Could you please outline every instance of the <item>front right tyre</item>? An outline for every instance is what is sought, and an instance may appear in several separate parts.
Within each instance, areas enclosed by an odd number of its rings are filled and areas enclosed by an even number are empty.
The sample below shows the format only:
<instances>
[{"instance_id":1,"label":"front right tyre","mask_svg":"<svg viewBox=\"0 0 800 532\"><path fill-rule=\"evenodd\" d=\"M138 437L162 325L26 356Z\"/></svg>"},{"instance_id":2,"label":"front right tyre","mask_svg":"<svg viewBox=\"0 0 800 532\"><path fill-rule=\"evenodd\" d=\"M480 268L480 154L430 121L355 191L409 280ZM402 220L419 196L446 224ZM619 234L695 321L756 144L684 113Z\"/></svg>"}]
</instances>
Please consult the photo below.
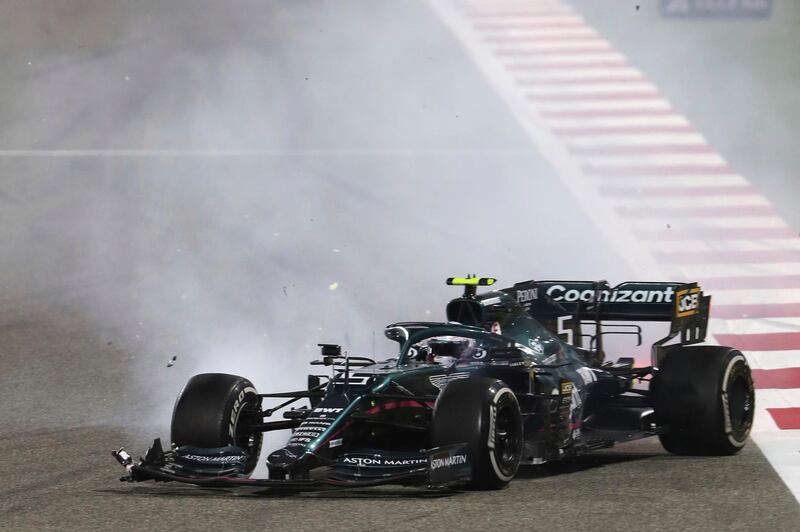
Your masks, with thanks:
<instances>
[{"instance_id":1,"label":"front right tyre","mask_svg":"<svg viewBox=\"0 0 800 532\"><path fill-rule=\"evenodd\" d=\"M517 473L522 453L523 440L520 408L515 395L505 383L496 379L472 377L450 381L439 396L434 409L432 429L432 444L436 446L464 443L468 445L472 469L471 489L498 489L504 487Z\"/></svg>"}]
</instances>

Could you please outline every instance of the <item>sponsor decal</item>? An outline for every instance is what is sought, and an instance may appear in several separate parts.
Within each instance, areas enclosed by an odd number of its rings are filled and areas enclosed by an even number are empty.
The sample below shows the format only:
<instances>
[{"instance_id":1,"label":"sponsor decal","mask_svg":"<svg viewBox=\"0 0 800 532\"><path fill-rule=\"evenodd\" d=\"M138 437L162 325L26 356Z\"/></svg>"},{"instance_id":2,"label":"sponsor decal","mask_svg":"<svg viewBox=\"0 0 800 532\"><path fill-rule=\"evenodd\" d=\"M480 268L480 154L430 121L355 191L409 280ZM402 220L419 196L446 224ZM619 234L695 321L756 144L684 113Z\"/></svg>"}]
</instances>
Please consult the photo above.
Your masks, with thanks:
<instances>
[{"instance_id":1,"label":"sponsor decal","mask_svg":"<svg viewBox=\"0 0 800 532\"><path fill-rule=\"evenodd\" d=\"M332 439L329 444L330 449L331 448L340 447L342 444L343 440L342 438L338 438L336 439Z\"/></svg>"},{"instance_id":2,"label":"sponsor decal","mask_svg":"<svg viewBox=\"0 0 800 532\"><path fill-rule=\"evenodd\" d=\"M343 411L343 408L337 408L322 407L314 409L313 413L339 413Z\"/></svg>"},{"instance_id":3,"label":"sponsor decal","mask_svg":"<svg viewBox=\"0 0 800 532\"><path fill-rule=\"evenodd\" d=\"M231 413L229 423L229 436L231 439L235 439L236 425L241 408L244 403L244 399L247 393L257 394L255 389L251 387L246 387L240 391L234 404Z\"/></svg>"},{"instance_id":4,"label":"sponsor decal","mask_svg":"<svg viewBox=\"0 0 800 532\"><path fill-rule=\"evenodd\" d=\"M490 450L495 448L495 434L496 412L496 405L494 401L490 406L490 415L489 420L488 437L487 446Z\"/></svg>"},{"instance_id":5,"label":"sponsor decal","mask_svg":"<svg viewBox=\"0 0 800 532\"><path fill-rule=\"evenodd\" d=\"M450 467L454 465L459 465L467 463L467 454L460 454L456 455L447 456L440 458L432 458L430 462L430 469L435 470L444 467Z\"/></svg>"},{"instance_id":6,"label":"sponsor decal","mask_svg":"<svg viewBox=\"0 0 800 532\"><path fill-rule=\"evenodd\" d=\"M677 291L675 299L676 315L679 318L695 315L699 312L700 302L700 287L694 287Z\"/></svg>"},{"instance_id":7,"label":"sponsor decal","mask_svg":"<svg viewBox=\"0 0 800 532\"><path fill-rule=\"evenodd\" d=\"M580 375L584 382L587 385L597 380L597 377L595 373L592 369L585 367L580 367L575 371Z\"/></svg>"},{"instance_id":8,"label":"sponsor decal","mask_svg":"<svg viewBox=\"0 0 800 532\"><path fill-rule=\"evenodd\" d=\"M544 349L541 343L538 339L529 339L528 343L534 354L540 355L544 354Z\"/></svg>"},{"instance_id":9,"label":"sponsor decal","mask_svg":"<svg viewBox=\"0 0 800 532\"><path fill-rule=\"evenodd\" d=\"M350 373L347 380L348 385L355 386L366 386L371 378L372 378L372 374L354 373ZM334 382L337 384L343 384L345 381L345 373L346 372L342 371L335 376Z\"/></svg>"},{"instance_id":10,"label":"sponsor decal","mask_svg":"<svg viewBox=\"0 0 800 532\"><path fill-rule=\"evenodd\" d=\"M538 288L532 288L528 289L522 289L517 291L517 302L520 304L530 303L538 299Z\"/></svg>"},{"instance_id":11,"label":"sponsor decal","mask_svg":"<svg viewBox=\"0 0 800 532\"><path fill-rule=\"evenodd\" d=\"M319 431L311 430L297 430L294 434L301 437L304 436L313 438L319 436L320 432Z\"/></svg>"},{"instance_id":12,"label":"sponsor decal","mask_svg":"<svg viewBox=\"0 0 800 532\"><path fill-rule=\"evenodd\" d=\"M293 433L287 445L303 445L311 442L318 438L329 428L336 418L344 409L333 407L318 407L312 411L309 415Z\"/></svg>"},{"instance_id":13,"label":"sponsor decal","mask_svg":"<svg viewBox=\"0 0 800 532\"><path fill-rule=\"evenodd\" d=\"M567 380L562 380L560 384L560 393L561 397L560 402L563 406L564 405L570 404L570 411L572 411L574 386L572 382Z\"/></svg>"},{"instance_id":14,"label":"sponsor decal","mask_svg":"<svg viewBox=\"0 0 800 532\"><path fill-rule=\"evenodd\" d=\"M472 476L472 469L469 458L470 454L468 448L468 444L461 444L451 445L438 448L432 449L428 461L428 477L430 485L448 485L460 483L470 480ZM491 457L495 453L490 453Z\"/></svg>"},{"instance_id":15,"label":"sponsor decal","mask_svg":"<svg viewBox=\"0 0 800 532\"><path fill-rule=\"evenodd\" d=\"M582 400L579 392L577 388L573 388L571 397L570 410L573 411L578 410L582 405Z\"/></svg>"},{"instance_id":16,"label":"sponsor decal","mask_svg":"<svg viewBox=\"0 0 800 532\"><path fill-rule=\"evenodd\" d=\"M397 466L409 466L422 465L427 463L427 458L398 458L400 459L384 458L379 456L371 457L356 457L346 456L342 458L342 463L354 465L359 467L370 466L380 467Z\"/></svg>"},{"instance_id":17,"label":"sponsor decal","mask_svg":"<svg viewBox=\"0 0 800 532\"><path fill-rule=\"evenodd\" d=\"M441 375L433 376L429 377L430 383L441 391L446 387L449 382L459 379L468 378L470 374L468 373L455 373L448 375Z\"/></svg>"},{"instance_id":18,"label":"sponsor decal","mask_svg":"<svg viewBox=\"0 0 800 532\"><path fill-rule=\"evenodd\" d=\"M480 360L486 357L487 352L485 349L479 348L473 353L472 358L473 358L477 360Z\"/></svg>"},{"instance_id":19,"label":"sponsor decal","mask_svg":"<svg viewBox=\"0 0 800 532\"><path fill-rule=\"evenodd\" d=\"M627 290L623 289L605 290L600 290L598 300L602 302L617 303L671 303L674 293L674 288L669 286L661 290ZM548 288L546 293L553 301L560 302L593 302L596 290L590 289L581 290L573 289L567 289L564 285L557 284Z\"/></svg>"},{"instance_id":20,"label":"sponsor decal","mask_svg":"<svg viewBox=\"0 0 800 532\"><path fill-rule=\"evenodd\" d=\"M219 456L209 456L193 454L188 454L186 455L179 455L179 459L191 460L196 462L215 463L229 463L243 461L247 459L247 455Z\"/></svg>"}]
</instances>

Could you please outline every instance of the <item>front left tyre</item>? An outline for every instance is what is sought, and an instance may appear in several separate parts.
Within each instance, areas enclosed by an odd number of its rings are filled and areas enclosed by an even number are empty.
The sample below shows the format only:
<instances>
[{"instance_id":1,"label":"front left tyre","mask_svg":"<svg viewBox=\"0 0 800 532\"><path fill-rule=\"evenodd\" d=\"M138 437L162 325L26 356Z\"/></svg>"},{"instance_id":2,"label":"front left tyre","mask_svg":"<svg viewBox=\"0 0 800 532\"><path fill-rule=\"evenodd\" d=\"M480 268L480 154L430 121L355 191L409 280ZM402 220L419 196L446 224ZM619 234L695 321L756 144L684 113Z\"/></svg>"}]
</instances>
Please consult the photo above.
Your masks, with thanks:
<instances>
[{"instance_id":1,"label":"front left tyre","mask_svg":"<svg viewBox=\"0 0 800 532\"><path fill-rule=\"evenodd\" d=\"M248 459L245 470L249 475L257 465L264 433L257 431L253 431L250 427L260 422L261 399L252 383L245 378L233 375L214 373L196 375L190 379L179 394L173 411L171 427L171 439L173 446L189 446L205 448L214 448L236 446L248 451Z\"/></svg>"}]
</instances>

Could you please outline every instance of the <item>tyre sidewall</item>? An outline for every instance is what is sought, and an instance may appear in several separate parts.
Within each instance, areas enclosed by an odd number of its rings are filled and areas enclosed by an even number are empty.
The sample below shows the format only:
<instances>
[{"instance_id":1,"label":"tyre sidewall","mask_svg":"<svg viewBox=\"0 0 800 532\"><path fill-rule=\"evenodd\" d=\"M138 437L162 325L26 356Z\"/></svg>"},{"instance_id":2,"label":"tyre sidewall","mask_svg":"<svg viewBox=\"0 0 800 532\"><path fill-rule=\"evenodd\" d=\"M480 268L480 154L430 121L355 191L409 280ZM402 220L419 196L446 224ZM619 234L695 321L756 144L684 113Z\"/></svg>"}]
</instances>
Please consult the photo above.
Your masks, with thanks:
<instances>
[{"instance_id":1,"label":"tyre sidewall","mask_svg":"<svg viewBox=\"0 0 800 532\"><path fill-rule=\"evenodd\" d=\"M668 354L654 383L655 410L660 423L668 425L669 431L660 438L668 451L678 454L733 454L744 446L752 426L754 399L752 377L745 358L738 350L717 346L681 347ZM737 427L733 422L728 393L737 382L745 387L750 406L744 423Z\"/></svg>"},{"instance_id":2,"label":"tyre sidewall","mask_svg":"<svg viewBox=\"0 0 800 532\"><path fill-rule=\"evenodd\" d=\"M440 395L435 406L432 433L432 445L437 446L461 443L468 443L472 465L472 480L471 487L479 489L497 489L506 485L516 475L522 450L522 426L518 403L515 394L501 381L488 378L470 378L451 382ZM509 409L517 439L515 443L518 445L516 455L510 464L503 464L495 452L497 445L495 433L498 412L504 409Z\"/></svg>"},{"instance_id":3,"label":"tyre sidewall","mask_svg":"<svg viewBox=\"0 0 800 532\"><path fill-rule=\"evenodd\" d=\"M249 380L238 376L223 374L200 374L191 378L178 396L173 412L171 432L173 445L178 446L186 445L209 448L236 446L246 449L250 456L247 469L249 473L256 465L260 452L263 434L255 432L252 437L240 431L243 414L256 407L260 409L260 399L255 388Z\"/></svg>"},{"instance_id":4,"label":"tyre sidewall","mask_svg":"<svg viewBox=\"0 0 800 532\"><path fill-rule=\"evenodd\" d=\"M503 383L499 382L489 390L488 415L489 422L487 428L484 441L490 452L487 453L492 471L497 478L499 482L506 483L513 479L517 472L522 449L522 428L518 402L512 390ZM502 410L509 409L516 412L516 437L519 441L516 461L510 464L503 464L496 451L495 432L495 425Z\"/></svg>"},{"instance_id":5,"label":"tyre sidewall","mask_svg":"<svg viewBox=\"0 0 800 532\"><path fill-rule=\"evenodd\" d=\"M722 381L720 398L723 414L724 432L728 442L731 446L738 449L744 446L746 442L752 427L755 406L754 387L751 373L744 356L739 351L732 351ZM746 389L749 403L748 413L742 423L733 423L730 400L733 389L739 380Z\"/></svg>"}]
</instances>

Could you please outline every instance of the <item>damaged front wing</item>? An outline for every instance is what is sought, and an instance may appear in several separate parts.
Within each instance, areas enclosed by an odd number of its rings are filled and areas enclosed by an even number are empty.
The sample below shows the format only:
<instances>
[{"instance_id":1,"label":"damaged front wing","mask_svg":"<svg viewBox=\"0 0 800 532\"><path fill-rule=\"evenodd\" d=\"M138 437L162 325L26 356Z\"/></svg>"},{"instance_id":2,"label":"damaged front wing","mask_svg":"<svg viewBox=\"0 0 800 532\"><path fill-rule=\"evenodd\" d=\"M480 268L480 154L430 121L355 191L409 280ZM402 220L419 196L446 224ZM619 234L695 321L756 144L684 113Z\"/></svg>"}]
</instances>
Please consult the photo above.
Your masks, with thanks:
<instances>
[{"instance_id":1,"label":"damaged front wing","mask_svg":"<svg viewBox=\"0 0 800 532\"><path fill-rule=\"evenodd\" d=\"M151 480L158 482L179 482L205 487L225 488L240 487L272 488L298 491L331 487L345 488L350 487L367 487L391 484L419 485L434 489L468 484L471 480L471 463L467 444L457 444L423 450L428 459L427 466L412 468L402 472L364 479L342 479L329 476L330 467L322 466L309 471L309 479L274 479L252 478L245 475L243 467L247 460L246 450L234 447L210 449L183 447L164 452L160 439L156 438L144 457L137 462L122 448L110 453L128 473L119 479L122 481L135 482Z\"/></svg>"}]
</instances>

